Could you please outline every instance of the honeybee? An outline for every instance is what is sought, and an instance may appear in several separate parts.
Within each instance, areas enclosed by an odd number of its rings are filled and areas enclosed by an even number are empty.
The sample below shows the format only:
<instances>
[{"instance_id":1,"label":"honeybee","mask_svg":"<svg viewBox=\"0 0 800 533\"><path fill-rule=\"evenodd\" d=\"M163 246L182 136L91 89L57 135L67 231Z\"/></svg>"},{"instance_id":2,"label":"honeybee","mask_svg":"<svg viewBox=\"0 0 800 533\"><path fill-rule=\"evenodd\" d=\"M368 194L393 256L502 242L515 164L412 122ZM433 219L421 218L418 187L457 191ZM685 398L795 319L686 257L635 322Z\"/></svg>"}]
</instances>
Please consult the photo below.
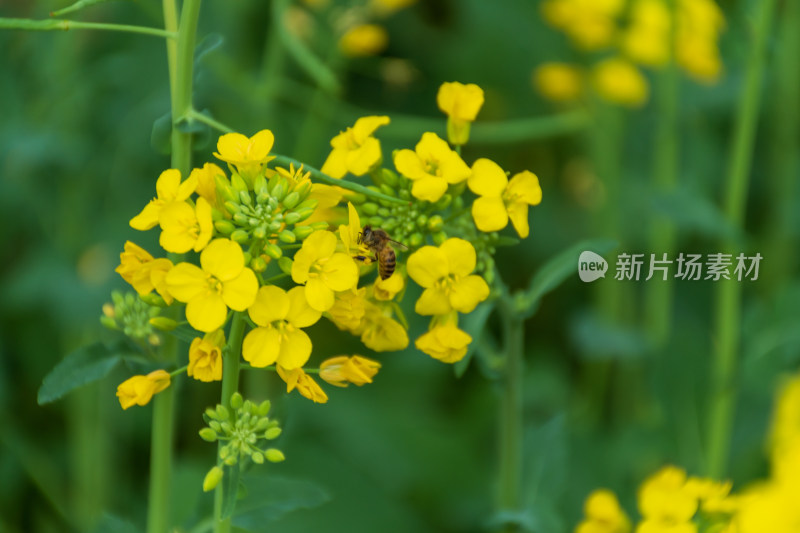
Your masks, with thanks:
<instances>
[{"instance_id":1,"label":"honeybee","mask_svg":"<svg viewBox=\"0 0 800 533\"><path fill-rule=\"evenodd\" d=\"M391 239L386 231L379 229L372 229L371 225L366 225L359 234L357 243L366 245L374 255L372 259L378 262L378 271L382 280L389 278L395 270L396 262L396 255L394 250L389 243L393 243L407 249L405 245ZM363 261L368 258L364 256L358 256L355 258Z\"/></svg>"}]
</instances>

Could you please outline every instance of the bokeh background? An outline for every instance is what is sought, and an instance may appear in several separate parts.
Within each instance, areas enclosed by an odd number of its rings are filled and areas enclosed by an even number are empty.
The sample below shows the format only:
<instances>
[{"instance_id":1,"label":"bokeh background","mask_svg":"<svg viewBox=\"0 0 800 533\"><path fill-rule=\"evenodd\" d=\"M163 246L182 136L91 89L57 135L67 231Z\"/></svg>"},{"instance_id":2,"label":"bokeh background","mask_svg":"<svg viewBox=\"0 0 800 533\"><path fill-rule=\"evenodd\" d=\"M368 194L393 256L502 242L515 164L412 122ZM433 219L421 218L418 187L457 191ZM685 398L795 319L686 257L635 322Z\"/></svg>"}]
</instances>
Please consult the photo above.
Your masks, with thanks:
<instances>
[{"instance_id":1,"label":"bokeh background","mask_svg":"<svg viewBox=\"0 0 800 533\"><path fill-rule=\"evenodd\" d=\"M276 134L275 151L320 167L329 150L329 139L364 114L388 114L393 122L379 132L385 152L414 145L426 128L444 133L446 120L436 107L436 91L444 80L478 83L487 96L464 158L490 157L512 172L528 169L539 175L545 200L531 212L531 236L520 245L498 251L497 267L511 288L521 288L548 259L583 239L608 236L618 244L606 257L622 252L655 253L647 229L655 220L668 220L675 232L673 252L714 253L724 241L763 257L758 282L742 282L743 311L729 477L741 485L766 473L765 439L775 386L800 363L800 289L797 265L800 189L798 185L798 10L792 1L779 2L769 38L744 229L728 223L722 205L757 0L720 0L726 24L719 41L723 71L713 84L676 74L677 184L667 193L654 189L663 69L642 68L651 95L638 107L626 108L589 95L575 104L551 103L534 87L533 72L542 64L558 60L588 68L611 52L582 50L543 19L541 1L422 0L373 20L384 28L389 41L375 54L349 58L336 46L344 26L360 11L341 2L204 2L198 37L195 106L247 135L267 127ZM114 395L116 385L131 374L126 368L51 405L37 406L37 390L48 371L69 352L96 339L115 339L97 320L111 290L127 288L114 270L124 241L135 236L127 222L152 195L155 179L169 164L155 126L170 111L165 46L160 38L108 32L32 32L1 30L0 45L0 480L0 530L7 532L136 531L144 527L151 406L122 411ZM526 326L524 494L536 532L568 532L580 521L584 497L598 485L613 488L634 515L636 487L645 476L667 462L703 472L715 306L713 281L677 281L669 285L668 331L654 337L641 319L651 281L583 283L574 275L546 297ZM451 532L491 530L496 466L497 380L477 358L462 376L411 347L404 352L377 355L383 366L373 386L332 390L327 405L316 405L297 395L286 397L279 380L259 374L245 377L245 390L255 398L271 397L286 427L279 444L289 459L268 469L316 505L293 510L276 507L258 531ZM179 394L174 517L188 531L211 507L199 487L217 449L197 438L203 407L217 403L219 387L183 379ZM161 26L160 3L140 0L103 3L69 16L77 20ZM374 355L325 322L311 329L317 358L353 352ZM0 17L45 18L66 1L0 1ZM323 73L303 65L291 51L291 39L303 40L325 68ZM215 132L200 131L193 164L213 161ZM515 120L567 116L542 128L511 127ZM494 316L484 328L488 336L501 331ZM153 234L140 243L155 250ZM613 188L602 174L611 167ZM484 121L498 126L479 131Z\"/></svg>"}]
</instances>

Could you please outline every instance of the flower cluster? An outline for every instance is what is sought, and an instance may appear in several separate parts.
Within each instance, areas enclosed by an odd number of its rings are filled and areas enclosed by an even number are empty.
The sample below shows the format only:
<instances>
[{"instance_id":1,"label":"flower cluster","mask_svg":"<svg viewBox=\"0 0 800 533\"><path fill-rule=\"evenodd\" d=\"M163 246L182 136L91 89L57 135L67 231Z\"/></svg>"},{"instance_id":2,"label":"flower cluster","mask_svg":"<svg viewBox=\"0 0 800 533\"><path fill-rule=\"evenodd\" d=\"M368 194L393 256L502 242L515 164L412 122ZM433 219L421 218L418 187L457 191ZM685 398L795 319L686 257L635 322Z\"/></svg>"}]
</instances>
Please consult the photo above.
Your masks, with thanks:
<instances>
[{"instance_id":1,"label":"flower cluster","mask_svg":"<svg viewBox=\"0 0 800 533\"><path fill-rule=\"evenodd\" d=\"M150 346L156 346L160 344L161 340L154 327L154 323L160 319L161 307L150 305L131 292L124 294L118 291L113 291L111 295L112 303L108 303L103 306L103 314L100 318L101 323L106 327L113 330L118 330L141 345Z\"/></svg>"},{"instance_id":2,"label":"flower cluster","mask_svg":"<svg viewBox=\"0 0 800 533\"><path fill-rule=\"evenodd\" d=\"M721 10L714 0L676 0L672 8L670 0L633 0L628 8L623 0L548 0L542 4L543 17L552 26L564 32L574 45L585 52L610 53L598 60L587 74L581 66L556 62L543 64L534 71L533 83L543 96L553 101L570 102L581 98L589 86L604 100L627 107L639 107L647 101L649 93L648 82L636 65L654 68L663 68L673 59L692 78L703 83L715 83L723 72L718 43L725 21Z\"/></svg>"},{"instance_id":3,"label":"flower cluster","mask_svg":"<svg viewBox=\"0 0 800 533\"><path fill-rule=\"evenodd\" d=\"M778 394L769 441L771 465L770 477L753 484L736 494L731 493L733 484L704 478L689 477L684 470L673 466L664 467L644 482L638 490L638 506L642 518L635 529L636 533L686 532L759 533L798 533L800 521L800 512L796 503L800 488L800 374L788 381ZM612 492L603 489L594 492L586 499L585 518L575 529L576 533L626 533L631 531L630 522Z\"/></svg>"}]
</instances>

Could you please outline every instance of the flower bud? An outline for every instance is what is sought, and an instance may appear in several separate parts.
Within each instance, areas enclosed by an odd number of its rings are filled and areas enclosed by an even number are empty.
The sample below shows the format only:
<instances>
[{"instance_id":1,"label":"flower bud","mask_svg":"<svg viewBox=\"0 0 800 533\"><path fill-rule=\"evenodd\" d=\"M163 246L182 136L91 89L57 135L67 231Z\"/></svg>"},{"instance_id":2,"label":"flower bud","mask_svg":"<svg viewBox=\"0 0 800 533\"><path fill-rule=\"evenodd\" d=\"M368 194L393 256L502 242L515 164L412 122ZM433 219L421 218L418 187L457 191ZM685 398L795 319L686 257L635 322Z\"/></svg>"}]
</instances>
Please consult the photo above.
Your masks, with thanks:
<instances>
[{"instance_id":1,"label":"flower bud","mask_svg":"<svg viewBox=\"0 0 800 533\"><path fill-rule=\"evenodd\" d=\"M304 240L315 231L312 226L308 225L309 226L294 226L293 231L298 240Z\"/></svg>"},{"instance_id":2,"label":"flower bud","mask_svg":"<svg viewBox=\"0 0 800 533\"><path fill-rule=\"evenodd\" d=\"M379 207L377 203L367 202L360 206L361 212L365 215L373 216L377 214Z\"/></svg>"},{"instance_id":3,"label":"flower bud","mask_svg":"<svg viewBox=\"0 0 800 533\"><path fill-rule=\"evenodd\" d=\"M237 229L231 234L230 239L240 244L247 243L250 237L248 231L241 229Z\"/></svg>"},{"instance_id":4,"label":"flower bud","mask_svg":"<svg viewBox=\"0 0 800 533\"><path fill-rule=\"evenodd\" d=\"M246 191L240 191L239 194L239 198L241 203L249 206L252 206L252 198L249 192L245 190Z\"/></svg>"},{"instance_id":5,"label":"flower bud","mask_svg":"<svg viewBox=\"0 0 800 533\"><path fill-rule=\"evenodd\" d=\"M254 463L259 464L263 464L264 460L264 455L260 452L257 451L253 453L250 456Z\"/></svg>"},{"instance_id":6,"label":"flower bud","mask_svg":"<svg viewBox=\"0 0 800 533\"><path fill-rule=\"evenodd\" d=\"M211 408L207 408L205 411L205 416L212 420L216 420L218 417L216 410Z\"/></svg>"},{"instance_id":7,"label":"flower bud","mask_svg":"<svg viewBox=\"0 0 800 533\"><path fill-rule=\"evenodd\" d=\"M271 408L271 404L270 400L263 400L258 406L256 410L257 415L263 417L267 416Z\"/></svg>"},{"instance_id":8,"label":"flower bud","mask_svg":"<svg viewBox=\"0 0 800 533\"><path fill-rule=\"evenodd\" d=\"M219 220L214 223L215 229L221 234L226 236L231 234L235 230L235 226L230 222L226 220Z\"/></svg>"},{"instance_id":9,"label":"flower bud","mask_svg":"<svg viewBox=\"0 0 800 533\"><path fill-rule=\"evenodd\" d=\"M315 209L320 202L316 199L312 198L308 198L297 205L296 208L297 211L307 208Z\"/></svg>"},{"instance_id":10,"label":"flower bud","mask_svg":"<svg viewBox=\"0 0 800 533\"><path fill-rule=\"evenodd\" d=\"M301 215L298 213L293 211L288 213L284 216L284 222L288 225L292 225L297 223L301 221Z\"/></svg>"},{"instance_id":11,"label":"flower bud","mask_svg":"<svg viewBox=\"0 0 800 533\"><path fill-rule=\"evenodd\" d=\"M230 404L233 409L237 409L237 410L241 408L243 404L243 399L241 394L237 391L231 396L230 400Z\"/></svg>"},{"instance_id":12,"label":"flower bud","mask_svg":"<svg viewBox=\"0 0 800 533\"><path fill-rule=\"evenodd\" d=\"M271 192L273 197L280 202L284 199L287 194L289 186L287 181L284 177L279 177L277 184Z\"/></svg>"},{"instance_id":13,"label":"flower bud","mask_svg":"<svg viewBox=\"0 0 800 533\"><path fill-rule=\"evenodd\" d=\"M268 194L267 185L267 180L263 175L259 174L254 181L254 193L257 195Z\"/></svg>"},{"instance_id":14,"label":"flower bud","mask_svg":"<svg viewBox=\"0 0 800 533\"><path fill-rule=\"evenodd\" d=\"M224 406L220 404L218 404L216 408L218 418L221 420L228 420L230 415L228 409Z\"/></svg>"},{"instance_id":15,"label":"flower bud","mask_svg":"<svg viewBox=\"0 0 800 533\"><path fill-rule=\"evenodd\" d=\"M199 432L199 436L204 440L208 442L213 442L217 440L217 432L212 429L213 428L207 427L203 427Z\"/></svg>"},{"instance_id":16,"label":"flower bud","mask_svg":"<svg viewBox=\"0 0 800 533\"><path fill-rule=\"evenodd\" d=\"M273 259L280 259L282 256L282 251L278 244L270 243L265 246L264 250L264 254Z\"/></svg>"},{"instance_id":17,"label":"flower bud","mask_svg":"<svg viewBox=\"0 0 800 533\"><path fill-rule=\"evenodd\" d=\"M238 202L234 201L226 201L224 205L225 209L232 215L234 216L234 219L240 212L240 210Z\"/></svg>"},{"instance_id":18,"label":"flower bud","mask_svg":"<svg viewBox=\"0 0 800 533\"><path fill-rule=\"evenodd\" d=\"M347 192L343 194L344 199L355 205L359 205L365 202L367 199L366 195L360 193L356 193L351 191L347 191Z\"/></svg>"},{"instance_id":19,"label":"flower bud","mask_svg":"<svg viewBox=\"0 0 800 533\"><path fill-rule=\"evenodd\" d=\"M449 207L452 202L453 198L451 194L445 194L434 204L435 210L440 211L444 210Z\"/></svg>"},{"instance_id":20,"label":"flower bud","mask_svg":"<svg viewBox=\"0 0 800 533\"><path fill-rule=\"evenodd\" d=\"M380 188L380 192L381 192L386 195L392 197L396 197L397 195L397 191L392 187L387 184L381 184Z\"/></svg>"},{"instance_id":21,"label":"flower bud","mask_svg":"<svg viewBox=\"0 0 800 533\"><path fill-rule=\"evenodd\" d=\"M203 482L203 491L208 492L214 489L219 483L223 479L224 471L218 466L213 466L206 475Z\"/></svg>"},{"instance_id":22,"label":"flower bud","mask_svg":"<svg viewBox=\"0 0 800 533\"><path fill-rule=\"evenodd\" d=\"M293 231L288 229L285 229L278 234L278 239L282 242L289 244L295 243L297 239Z\"/></svg>"},{"instance_id":23,"label":"flower bud","mask_svg":"<svg viewBox=\"0 0 800 533\"><path fill-rule=\"evenodd\" d=\"M264 439L272 440L278 437L282 433L282 429L279 427L272 427L268 429L267 429L264 435Z\"/></svg>"},{"instance_id":24,"label":"flower bud","mask_svg":"<svg viewBox=\"0 0 800 533\"><path fill-rule=\"evenodd\" d=\"M278 261L278 265L280 269L283 273L290 274L292 269L293 261L290 257L281 257Z\"/></svg>"},{"instance_id":25,"label":"flower bud","mask_svg":"<svg viewBox=\"0 0 800 533\"><path fill-rule=\"evenodd\" d=\"M238 456L235 454L227 457L224 461L225 464L229 466L234 466L237 462Z\"/></svg>"},{"instance_id":26,"label":"flower bud","mask_svg":"<svg viewBox=\"0 0 800 533\"><path fill-rule=\"evenodd\" d=\"M229 181L225 177L220 175L216 175L214 179L215 179L216 190L218 195L226 202L235 202L237 199L236 193L233 190Z\"/></svg>"},{"instance_id":27,"label":"flower bud","mask_svg":"<svg viewBox=\"0 0 800 533\"><path fill-rule=\"evenodd\" d=\"M416 233L412 233L408 239L408 243L411 247L416 248L422 245L424 241L424 238L422 234L418 232L414 232Z\"/></svg>"},{"instance_id":28,"label":"flower bud","mask_svg":"<svg viewBox=\"0 0 800 533\"><path fill-rule=\"evenodd\" d=\"M109 329L117 329L117 325L114 319L110 317L106 316L101 316L100 319L100 323L105 327Z\"/></svg>"},{"instance_id":29,"label":"flower bud","mask_svg":"<svg viewBox=\"0 0 800 533\"><path fill-rule=\"evenodd\" d=\"M144 295L138 296L142 301L149 305L157 307L166 307L166 303L163 298L159 295L155 293L149 293Z\"/></svg>"},{"instance_id":30,"label":"flower bud","mask_svg":"<svg viewBox=\"0 0 800 533\"><path fill-rule=\"evenodd\" d=\"M223 430L222 426L218 420L211 420L209 423L210 430L211 429L217 433L223 432ZM217 413L215 418L219 418L219 414Z\"/></svg>"},{"instance_id":31,"label":"flower bud","mask_svg":"<svg viewBox=\"0 0 800 533\"><path fill-rule=\"evenodd\" d=\"M286 195L282 202L284 206L288 209L293 209L300 201L300 195L296 190Z\"/></svg>"},{"instance_id":32,"label":"flower bud","mask_svg":"<svg viewBox=\"0 0 800 533\"><path fill-rule=\"evenodd\" d=\"M263 272L266 270L268 263L263 257L259 256L260 257L253 258L250 262L250 268L255 272Z\"/></svg>"},{"instance_id":33,"label":"flower bud","mask_svg":"<svg viewBox=\"0 0 800 533\"><path fill-rule=\"evenodd\" d=\"M381 171L380 178L382 182L392 187L396 186L399 180L397 174L393 171L384 167Z\"/></svg>"},{"instance_id":34,"label":"flower bud","mask_svg":"<svg viewBox=\"0 0 800 533\"><path fill-rule=\"evenodd\" d=\"M427 227L428 221L428 217L424 214L420 214L416 219L416 223L418 227L419 228L424 229Z\"/></svg>"},{"instance_id":35,"label":"flower bud","mask_svg":"<svg viewBox=\"0 0 800 533\"><path fill-rule=\"evenodd\" d=\"M233 188L239 199L241 198L241 193L244 192L246 193L248 191L248 187L246 183L242 177L238 173L234 173L231 177L231 183Z\"/></svg>"},{"instance_id":36,"label":"flower bud","mask_svg":"<svg viewBox=\"0 0 800 533\"><path fill-rule=\"evenodd\" d=\"M158 316L150 319L149 323L156 328L162 331L172 331L177 327L178 323L174 320L167 317Z\"/></svg>"},{"instance_id":37,"label":"flower bud","mask_svg":"<svg viewBox=\"0 0 800 533\"><path fill-rule=\"evenodd\" d=\"M285 456L281 450L274 448L270 448L265 451L265 454L268 461L275 463L285 460Z\"/></svg>"},{"instance_id":38,"label":"flower bud","mask_svg":"<svg viewBox=\"0 0 800 533\"><path fill-rule=\"evenodd\" d=\"M327 230L330 224L326 221L320 220L322 221L316 221L309 224L309 227L313 228L314 231L319 230Z\"/></svg>"},{"instance_id":39,"label":"flower bud","mask_svg":"<svg viewBox=\"0 0 800 533\"><path fill-rule=\"evenodd\" d=\"M440 231L442 228L444 223L442 217L439 215L434 215L428 219L427 226L428 231L434 233Z\"/></svg>"},{"instance_id":40,"label":"flower bud","mask_svg":"<svg viewBox=\"0 0 800 533\"><path fill-rule=\"evenodd\" d=\"M441 231L434 234L433 233L433 237L434 243L438 246L439 246L447 240L447 234L443 231Z\"/></svg>"}]
</instances>

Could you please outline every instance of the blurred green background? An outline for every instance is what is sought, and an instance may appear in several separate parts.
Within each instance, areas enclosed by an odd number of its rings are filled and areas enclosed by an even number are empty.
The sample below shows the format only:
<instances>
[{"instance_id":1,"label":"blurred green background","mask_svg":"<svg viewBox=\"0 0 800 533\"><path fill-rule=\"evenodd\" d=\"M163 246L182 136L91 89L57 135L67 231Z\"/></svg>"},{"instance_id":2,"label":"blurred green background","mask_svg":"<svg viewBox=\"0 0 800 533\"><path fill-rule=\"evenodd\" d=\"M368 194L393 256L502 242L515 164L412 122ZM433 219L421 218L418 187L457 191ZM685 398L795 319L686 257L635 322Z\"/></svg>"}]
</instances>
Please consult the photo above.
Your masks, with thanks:
<instances>
[{"instance_id":1,"label":"blurred green background","mask_svg":"<svg viewBox=\"0 0 800 533\"><path fill-rule=\"evenodd\" d=\"M124 368L54 404L38 407L35 396L44 376L67 353L96 339L114 339L97 321L111 290L128 288L114 271L123 242L136 235L127 222L153 194L154 181L170 160L150 142L154 123L170 112L165 46L160 38L107 32L30 32L2 30L0 38L0 394L0 530L8 532L124 531L121 519L140 531L146 507L150 406L121 411L114 388L132 372ZM727 224L721 205L756 1L721 1L727 24L720 45L726 71L718 85L707 86L680 79L677 121L680 143L677 188L665 197L650 187L658 123L657 94L639 111L589 106L586 124L552 135L497 139L485 134L464 147L465 161L487 156L514 173L528 168L539 176L545 199L531 214L531 238L497 254L499 270L512 288L522 287L545 261L583 238L612 236L620 244L607 258L622 252L651 253L645 228L654 218L666 216L677 226L676 253L714 253L732 235L740 251L764 256L758 282L744 282L736 409L729 474L739 484L766 472L763 443L776 382L800 363L800 289L797 260L800 203L799 172L796 13L791 1L779 2L775 31L771 33L743 233ZM378 56L345 60L334 53L329 19L304 4L290 7L289 18L342 85L339 93L323 90L295 60L276 31L275 17L287 2L204 2L198 37L195 106L246 135L267 127L276 134L275 151L321 167L330 138L363 114L388 114L394 122L379 132L385 152L414 145L428 123L443 133L445 121L434 100L440 83L455 80L480 84L487 98L477 122L506 121L566 112L542 99L531 85L531 71L546 61L590 61L543 21L537 1L423 0L380 21L388 30L389 46ZM629 511L635 510L635 488L646 475L668 461L702 473L714 312L712 281L675 281L671 331L663 344L648 337L638 317L648 282L599 281L605 288L581 283L576 275L546 297L526 328L525 407L525 497L537 532L567 532L580 520L583 499L595 486L614 488ZM256 399L271 397L286 428L279 442L288 460L264 470L295 483L319 505L286 513L277 508L263 531L483 531L491 527L496 465L497 383L479 360L463 376L412 348L376 357L384 365L373 386L332 390L325 406L283 392L282 382L260 374L244 378L246 392ZM199 493L203 476L214 459L215 447L198 439L202 409L217 402L220 387L182 379L179 393L174 518L187 529L210 510L210 498ZM156 1L112 1L69 16L78 20L161 26L161 7ZM326 322L312 328L316 359L344 353L373 354ZM0 1L0 17L45 18L65 1ZM619 163L620 194L608 196L596 170L610 150ZM201 132L193 164L213 161L215 133ZM602 302L618 290L627 311L607 317ZM597 153L611 114L620 136ZM616 217L615 233L602 235L603 217ZM156 250L155 236L148 233L139 244ZM501 329L494 316L486 327L489 336Z\"/></svg>"}]
</instances>

